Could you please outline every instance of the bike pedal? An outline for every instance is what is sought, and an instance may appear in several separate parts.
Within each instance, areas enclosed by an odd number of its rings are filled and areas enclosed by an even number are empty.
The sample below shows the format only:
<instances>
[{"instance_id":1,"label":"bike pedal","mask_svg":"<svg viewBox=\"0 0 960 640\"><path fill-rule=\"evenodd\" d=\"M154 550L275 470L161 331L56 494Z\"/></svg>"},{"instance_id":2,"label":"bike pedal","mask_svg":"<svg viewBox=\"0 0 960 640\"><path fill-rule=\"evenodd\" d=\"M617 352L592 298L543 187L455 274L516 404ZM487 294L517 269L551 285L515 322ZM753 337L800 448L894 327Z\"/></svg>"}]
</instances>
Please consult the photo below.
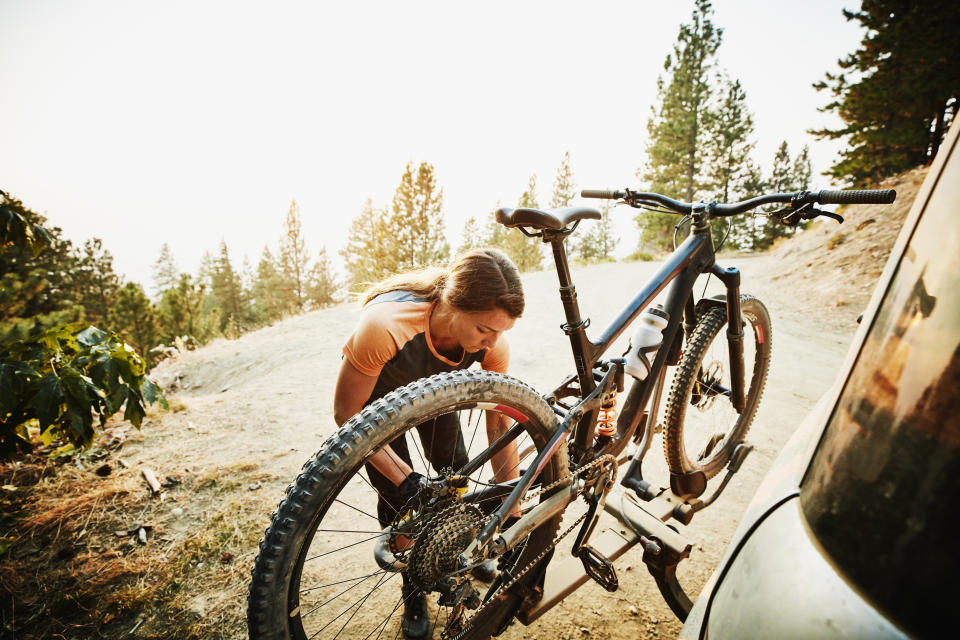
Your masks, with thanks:
<instances>
[{"instance_id":1,"label":"bike pedal","mask_svg":"<svg viewBox=\"0 0 960 640\"><path fill-rule=\"evenodd\" d=\"M586 574L599 584L606 590L610 592L614 592L618 590L618 580L614 566L607 558L588 545L582 545L577 555L583 564Z\"/></svg>"}]
</instances>

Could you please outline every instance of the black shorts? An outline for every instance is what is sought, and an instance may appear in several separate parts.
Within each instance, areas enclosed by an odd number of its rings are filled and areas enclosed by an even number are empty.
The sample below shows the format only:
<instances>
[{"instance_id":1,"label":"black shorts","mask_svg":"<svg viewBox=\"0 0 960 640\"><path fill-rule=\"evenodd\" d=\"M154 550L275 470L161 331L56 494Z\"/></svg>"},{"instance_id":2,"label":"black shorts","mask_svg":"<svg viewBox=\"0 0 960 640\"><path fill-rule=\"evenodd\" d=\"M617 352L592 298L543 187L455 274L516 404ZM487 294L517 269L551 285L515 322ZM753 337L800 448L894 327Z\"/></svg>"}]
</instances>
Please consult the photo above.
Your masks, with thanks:
<instances>
[{"instance_id":1,"label":"black shorts","mask_svg":"<svg viewBox=\"0 0 960 640\"><path fill-rule=\"evenodd\" d=\"M419 449L414 441L414 460L408 449L408 438L416 438L412 430L389 443L393 451L408 464L425 475L435 475L444 468L460 469L468 461L466 449L457 414L450 413L416 426L420 441ZM381 526L385 527L395 520L404 506L398 487L378 471L368 462L366 467L369 478L378 493L377 515ZM423 469L425 457L430 466L428 470Z\"/></svg>"}]
</instances>

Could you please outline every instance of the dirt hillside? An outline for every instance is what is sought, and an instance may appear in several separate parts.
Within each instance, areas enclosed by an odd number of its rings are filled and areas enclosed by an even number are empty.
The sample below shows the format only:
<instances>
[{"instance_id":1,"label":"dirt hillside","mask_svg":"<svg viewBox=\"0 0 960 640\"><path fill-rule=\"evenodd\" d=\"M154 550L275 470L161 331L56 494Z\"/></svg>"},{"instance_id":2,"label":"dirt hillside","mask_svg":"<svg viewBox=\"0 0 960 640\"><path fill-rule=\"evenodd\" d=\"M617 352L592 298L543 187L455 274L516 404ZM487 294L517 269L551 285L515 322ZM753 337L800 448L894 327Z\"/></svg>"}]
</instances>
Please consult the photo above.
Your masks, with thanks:
<instances>
[{"instance_id":1,"label":"dirt hillside","mask_svg":"<svg viewBox=\"0 0 960 640\"><path fill-rule=\"evenodd\" d=\"M341 348L361 312L356 304L344 304L294 318L231 341L221 340L162 364L152 374L166 387L172 410L152 413L140 433L117 421L92 451L66 463L31 462L0 467L4 511L0 515L0 638L245 638L245 596L257 542L286 486L334 429L331 403ZM898 189L898 202L892 206L847 207L843 226L827 220L782 243L766 256L730 259L743 270L743 291L760 296L773 315L773 367L750 439L757 449L717 504L699 515L686 532L696 549L680 573L686 589L695 596L718 561L753 490L792 430L829 386L905 216L925 173L921 168L885 185ZM505 638L647 638L676 636L680 625L666 607L634 549L619 562L621 589L612 595L589 583L530 628L514 625ZM572 367L568 340L558 328L563 319L553 270L525 275L528 311L511 332L511 373L547 393ZM612 263L574 269L581 307L596 332L614 317L638 286L654 272L655 263ZM149 468L163 485L161 494L152 496L142 476Z\"/></svg>"}]
</instances>

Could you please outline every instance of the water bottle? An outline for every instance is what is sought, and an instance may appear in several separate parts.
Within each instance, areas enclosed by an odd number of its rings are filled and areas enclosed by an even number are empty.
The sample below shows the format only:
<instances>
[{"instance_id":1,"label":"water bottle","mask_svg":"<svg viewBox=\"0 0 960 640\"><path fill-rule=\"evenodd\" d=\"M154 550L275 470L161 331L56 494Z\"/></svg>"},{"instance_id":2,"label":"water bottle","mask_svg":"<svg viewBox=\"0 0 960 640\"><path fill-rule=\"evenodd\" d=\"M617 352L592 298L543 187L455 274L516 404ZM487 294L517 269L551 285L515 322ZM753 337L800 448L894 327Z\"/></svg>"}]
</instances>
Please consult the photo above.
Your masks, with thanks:
<instances>
[{"instance_id":1,"label":"water bottle","mask_svg":"<svg viewBox=\"0 0 960 640\"><path fill-rule=\"evenodd\" d=\"M639 316L637 328L631 340L625 364L624 371L638 380L644 380L649 373L654 359L663 340L663 331L667 326L669 315L660 304L647 309Z\"/></svg>"}]
</instances>

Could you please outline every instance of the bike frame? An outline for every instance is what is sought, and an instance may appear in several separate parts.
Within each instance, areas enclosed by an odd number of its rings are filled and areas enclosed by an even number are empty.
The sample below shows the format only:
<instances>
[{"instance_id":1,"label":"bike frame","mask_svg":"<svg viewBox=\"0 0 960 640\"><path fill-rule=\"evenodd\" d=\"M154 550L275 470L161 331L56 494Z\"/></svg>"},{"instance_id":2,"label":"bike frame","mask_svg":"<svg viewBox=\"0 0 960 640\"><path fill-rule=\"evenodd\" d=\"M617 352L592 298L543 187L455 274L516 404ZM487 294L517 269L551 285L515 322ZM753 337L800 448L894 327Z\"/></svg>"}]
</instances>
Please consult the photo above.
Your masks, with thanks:
<instances>
[{"instance_id":1,"label":"bike frame","mask_svg":"<svg viewBox=\"0 0 960 640\"><path fill-rule=\"evenodd\" d=\"M727 335L730 352L733 403L738 412L743 406L743 338L739 290L740 278L739 269L721 267L715 263L715 250L709 226L710 217L706 211L692 213L692 233L674 250L657 271L595 341L589 339L586 332L589 322L581 317L563 242L570 231L543 231L543 241L551 244L560 284L560 295L567 320L561 327L570 339L576 372L548 398L555 400L575 395L581 400L564 413L554 402L554 409L564 417L545 447L531 463L489 523L482 529L477 539L479 545L486 545L535 480L550 458L571 437L577 461L583 463L606 454L618 455L635 433L654 388L658 385L669 358L679 357L681 320L690 334L696 324L696 310L692 294L697 276L710 271L726 285ZM632 385L617 423L617 432L612 438L594 439L595 427L602 394L618 376L622 380L622 362L612 361L603 373L595 371L601 356L667 285L671 285L665 305L669 318L663 333L663 342L645 379ZM463 474L471 473L503 446L514 434L508 433L490 446L462 470ZM672 486L683 486L682 477L671 481ZM571 389L573 382L579 386L575 391Z\"/></svg>"}]
</instances>

